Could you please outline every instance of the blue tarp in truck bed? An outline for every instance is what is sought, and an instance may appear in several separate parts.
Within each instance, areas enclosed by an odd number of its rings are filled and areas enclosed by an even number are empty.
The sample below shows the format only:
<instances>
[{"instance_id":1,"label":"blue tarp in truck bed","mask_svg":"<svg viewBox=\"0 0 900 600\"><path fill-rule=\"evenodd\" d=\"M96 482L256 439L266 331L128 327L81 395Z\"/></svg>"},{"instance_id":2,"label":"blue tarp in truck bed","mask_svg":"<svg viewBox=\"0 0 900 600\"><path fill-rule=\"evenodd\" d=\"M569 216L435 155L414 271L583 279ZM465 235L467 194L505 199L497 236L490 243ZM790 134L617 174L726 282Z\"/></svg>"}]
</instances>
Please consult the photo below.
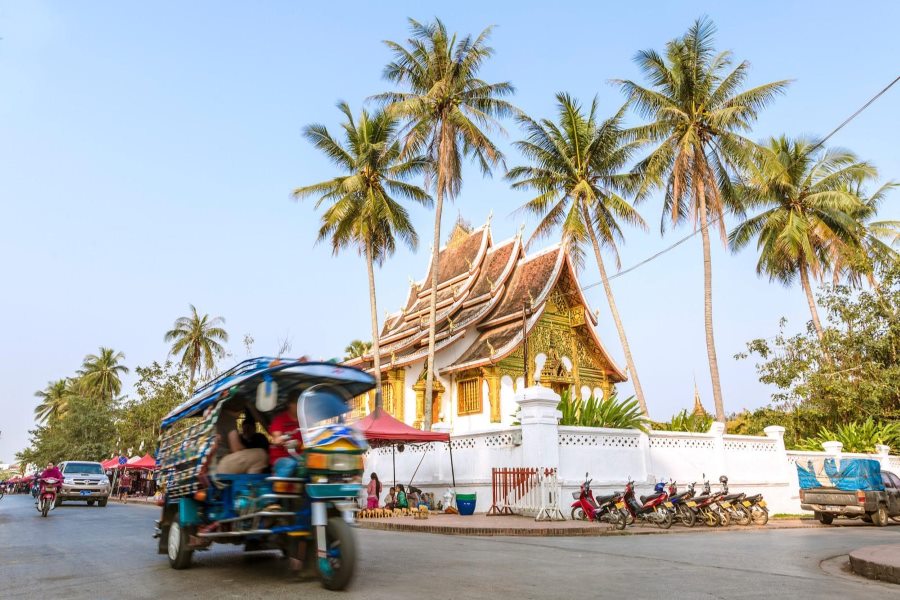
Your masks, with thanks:
<instances>
[{"instance_id":1,"label":"blue tarp in truck bed","mask_svg":"<svg viewBox=\"0 0 900 600\"><path fill-rule=\"evenodd\" d=\"M811 489L823 487L833 487L840 490L849 491L861 490L866 491L884 491L879 462L872 459L844 459L840 461L840 468L837 467L833 458L823 458L825 459L808 460L806 468L797 465L800 489Z\"/></svg>"}]
</instances>

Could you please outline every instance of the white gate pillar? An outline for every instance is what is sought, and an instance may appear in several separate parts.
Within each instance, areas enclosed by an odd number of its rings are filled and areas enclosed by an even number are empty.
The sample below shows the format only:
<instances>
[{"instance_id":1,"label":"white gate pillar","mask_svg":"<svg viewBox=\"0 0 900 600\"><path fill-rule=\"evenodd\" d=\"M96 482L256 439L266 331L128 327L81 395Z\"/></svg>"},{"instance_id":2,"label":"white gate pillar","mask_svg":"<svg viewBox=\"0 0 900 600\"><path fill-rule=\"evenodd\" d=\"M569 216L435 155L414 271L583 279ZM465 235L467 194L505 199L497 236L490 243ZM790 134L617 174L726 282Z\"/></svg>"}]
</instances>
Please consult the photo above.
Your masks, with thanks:
<instances>
[{"instance_id":1,"label":"white gate pillar","mask_svg":"<svg viewBox=\"0 0 900 600\"><path fill-rule=\"evenodd\" d=\"M557 408L561 397L549 388L534 386L525 389L516 394L515 400L521 409L520 418L522 437L522 467L559 468L559 457L558 424L561 413Z\"/></svg>"}]
</instances>

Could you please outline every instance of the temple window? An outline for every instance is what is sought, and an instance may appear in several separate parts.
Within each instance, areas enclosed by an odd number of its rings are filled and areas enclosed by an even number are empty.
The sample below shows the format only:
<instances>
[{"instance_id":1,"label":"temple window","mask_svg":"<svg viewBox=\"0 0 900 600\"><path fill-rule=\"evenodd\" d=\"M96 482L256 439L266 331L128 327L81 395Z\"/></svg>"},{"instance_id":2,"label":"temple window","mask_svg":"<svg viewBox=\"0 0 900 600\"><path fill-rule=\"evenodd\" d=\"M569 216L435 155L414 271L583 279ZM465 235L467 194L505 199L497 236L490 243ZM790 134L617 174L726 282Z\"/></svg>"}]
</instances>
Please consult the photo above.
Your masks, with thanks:
<instances>
[{"instance_id":1,"label":"temple window","mask_svg":"<svg viewBox=\"0 0 900 600\"><path fill-rule=\"evenodd\" d=\"M365 393L357 396L351 399L350 405L351 407L351 419L360 419L366 416L367 412L367 407L369 399L369 394Z\"/></svg>"},{"instance_id":2,"label":"temple window","mask_svg":"<svg viewBox=\"0 0 900 600\"><path fill-rule=\"evenodd\" d=\"M397 416L395 413L396 408L393 396L393 386L389 383L382 383L381 389L382 399L382 404L385 411L396 418L403 418Z\"/></svg>"},{"instance_id":3,"label":"temple window","mask_svg":"<svg viewBox=\"0 0 900 600\"><path fill-rule=\"evenodd\" d=\"M482 383L480 378L471 378L459 381L457 387L458 413L460 416L465 415L482 413Z\"/></svg>"}]
</instances>

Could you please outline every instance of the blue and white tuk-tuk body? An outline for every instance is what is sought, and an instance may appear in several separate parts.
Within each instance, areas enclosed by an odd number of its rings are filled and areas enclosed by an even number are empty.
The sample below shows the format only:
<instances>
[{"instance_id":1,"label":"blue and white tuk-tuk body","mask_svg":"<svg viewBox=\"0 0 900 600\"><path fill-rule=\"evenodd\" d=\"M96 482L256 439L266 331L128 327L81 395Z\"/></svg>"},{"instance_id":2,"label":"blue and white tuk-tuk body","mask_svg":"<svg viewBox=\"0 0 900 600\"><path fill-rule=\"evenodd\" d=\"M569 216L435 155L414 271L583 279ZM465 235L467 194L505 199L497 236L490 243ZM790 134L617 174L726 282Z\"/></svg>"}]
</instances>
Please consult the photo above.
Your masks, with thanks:
<instances>
[{"instance_id":1,"label":"blue and white tuk-tuk body","mask_svg":"<svg viewBox=\"0 0 900 600\"><path fill-rule=\"evenodd\" d=\"M350 582L355 564L355 543L350 526L360 490L366 442L357 430L343 422L351 409L349 400L374 388L375 379L363 371L330 363L293 361L273 358L257 358L244 361L196 391L191 398L168 414L162 421L157 456L157 482L164 495L162 515L157 527L158 551L167 555L173 569L188 568L194 551L208 549L212 543L244 544L246 550L279 549L290 559L293 568L314 563L325 588L342 589ZM285 406L289 395L297 393L302 452L289 447L290 458L279 460L269 474L217 474L217 447L223 443L215 427L223 410L252 412L264 426Z\"/></svg>"}]
</instances>

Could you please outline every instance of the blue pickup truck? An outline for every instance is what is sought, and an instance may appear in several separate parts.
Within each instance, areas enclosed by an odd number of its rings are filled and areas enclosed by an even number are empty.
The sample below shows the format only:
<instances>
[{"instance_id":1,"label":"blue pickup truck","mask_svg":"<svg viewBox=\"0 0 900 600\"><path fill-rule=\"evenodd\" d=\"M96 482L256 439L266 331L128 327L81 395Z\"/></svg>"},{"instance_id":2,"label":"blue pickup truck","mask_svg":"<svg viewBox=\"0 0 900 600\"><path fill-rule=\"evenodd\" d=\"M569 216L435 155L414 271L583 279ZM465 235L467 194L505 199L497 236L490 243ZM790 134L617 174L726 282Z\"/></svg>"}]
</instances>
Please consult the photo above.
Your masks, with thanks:
<instances>
[{"instance_id":1,"label":"blue pickup truck","mask_svg":"<svg viewBox=\"0 0 900 600\"><path fill-rule=\"evenodd\" d=\"M857 518L882 526L887 525L889 520L900 521L900 477L890 472L882 471L878 461L867 459L846 459L837 464L833 458L808 461L806 467L797 465L800 488L801 509L813 511L817 520L824 524L831 524L836 517Z\"/></svg>"}]
</instances>

